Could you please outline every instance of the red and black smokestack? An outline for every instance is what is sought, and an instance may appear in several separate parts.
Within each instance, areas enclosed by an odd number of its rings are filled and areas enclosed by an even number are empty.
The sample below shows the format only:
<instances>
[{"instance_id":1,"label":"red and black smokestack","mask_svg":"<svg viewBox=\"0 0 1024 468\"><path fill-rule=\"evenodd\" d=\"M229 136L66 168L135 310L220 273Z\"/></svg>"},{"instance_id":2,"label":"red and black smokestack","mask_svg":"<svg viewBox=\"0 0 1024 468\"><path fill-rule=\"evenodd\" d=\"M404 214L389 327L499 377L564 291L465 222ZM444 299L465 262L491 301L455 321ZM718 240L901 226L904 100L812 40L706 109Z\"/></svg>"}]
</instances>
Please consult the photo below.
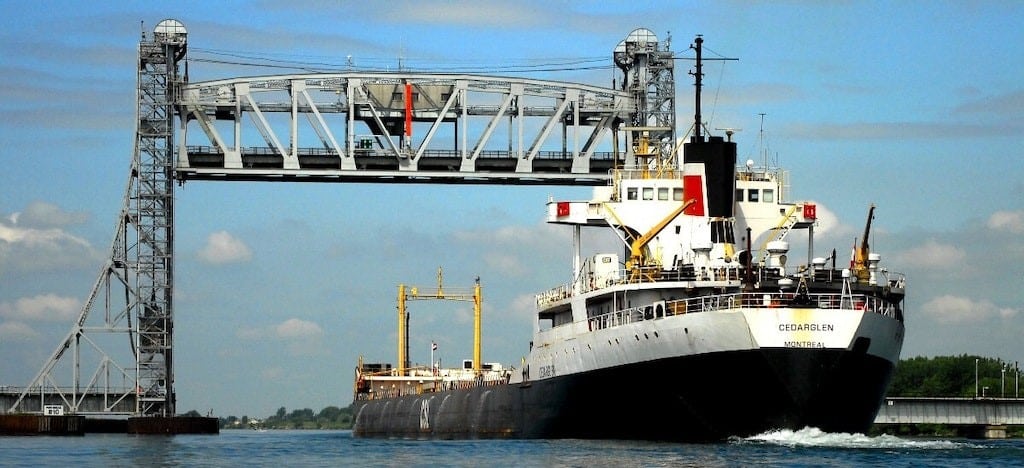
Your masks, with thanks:
<instances>
[{"instance_id":1,"label":"red and black smokestack","mask_svg":"<svg viewBox=\"0 0 1024 468\"><path fill-rule=\"evenodd\" d=\"M702 71L702 38L699 34L691 47L696 50L696 61L695 70L691 73L695 78L695 111L694 131L690 141L684 144L685 163L703 163L705 167L708 207L707 216L730 218L734 216L735 170L737 159L736 142L726 141L721 137L712 136L705 138L702 134L701 107Z\"/></svg>"}]
</instances>

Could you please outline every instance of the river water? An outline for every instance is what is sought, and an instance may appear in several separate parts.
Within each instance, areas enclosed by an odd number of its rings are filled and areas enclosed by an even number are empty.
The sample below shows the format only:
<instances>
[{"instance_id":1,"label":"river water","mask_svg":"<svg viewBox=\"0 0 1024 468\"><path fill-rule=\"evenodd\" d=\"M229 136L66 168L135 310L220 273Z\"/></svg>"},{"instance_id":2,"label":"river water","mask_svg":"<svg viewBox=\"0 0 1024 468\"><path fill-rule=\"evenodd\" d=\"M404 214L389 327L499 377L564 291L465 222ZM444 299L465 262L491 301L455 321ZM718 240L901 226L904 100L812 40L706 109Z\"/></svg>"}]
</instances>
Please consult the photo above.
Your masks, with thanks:
<instances>
[{"instance_id":1,"label":"river water","mask_svg":"<svg viewBox=\"0 0 1024 468\"><path fill-rule=\"evenodd\" d=\"M822 433L813 428L799 431L781 431L715 444L691 444L627 441L557 440L479 440L457 441L383 440L353 438L350 431L275 431L227 430L218 435L194 436L131 436L120 434L91 434L80 437L0 437L0 466L76 466L80 467L141 466L151 467L192 466L424 466L604 467L661 466L885 466L889 467L954 466L1024 466L1024 440L923 439Z\"/></svg>"}]
</instances>

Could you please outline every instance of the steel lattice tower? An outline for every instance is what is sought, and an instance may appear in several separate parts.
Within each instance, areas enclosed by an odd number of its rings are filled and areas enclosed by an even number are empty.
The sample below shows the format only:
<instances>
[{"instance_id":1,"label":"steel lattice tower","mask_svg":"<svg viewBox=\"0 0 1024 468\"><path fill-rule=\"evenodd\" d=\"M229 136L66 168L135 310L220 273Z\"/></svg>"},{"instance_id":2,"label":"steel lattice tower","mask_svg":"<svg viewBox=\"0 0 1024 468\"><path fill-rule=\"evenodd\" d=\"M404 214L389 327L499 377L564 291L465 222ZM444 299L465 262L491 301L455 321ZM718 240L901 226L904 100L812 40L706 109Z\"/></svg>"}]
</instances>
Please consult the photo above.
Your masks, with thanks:
<instances>
[{"instance_id":1,"label":"steel lattice tower","mask_svg":"<svg viewBox=\"0 0 1024 468\"><path fill-rule=\"evenodd\" d=\"M622 81L622 89L632 94L634 105L630 126L644 129L649 132L649 137L652 142L660 142L664 145L663 154L668 155L675 144L676 117L675 113L674 62L670 38L666 39L662 47L656 35L648 29L641 28L633 31L614 50L614 61L624 74Z\"/></svg>"},{"instance_id":2,"label":"steel lattice tower","mask_svg":"<svg viewBox=\"0 0 1024 468\"><path fill-rule=\"evenodd\" d=\"M137 353L138 413L146 415L174 416L175 406L173 359L173 265L174 107L177 91L184 82L178 71L178 62L184 58L186 49L186 30L182 24L173 20L164 20L154 31L152 41L142 40L139 47L136 145L129 194L129 224L135 225L134 240L127 233L124 264L135 271L134 292L129 315L137 317L136 349Z\"/></svg>"},{"instance_id":3,"label":"steel lattice tower","mask_svg":"<svg viewBox=\"0 0 1024 468\"><path fill-rule=\"evenodd\" d=\"M54 403L62 404L73 414L127 414L170 417L175 415L173 359L173 269L174 107L186 79L179 74L178 67L186 53L186 30L179 21L168 19L157 24L151 41L143 34L139 47L138 63L136 139L128 181L108 261L104 264L75 324L30 384L26 386L9 410L43 412L44 394ZM122 343L115 339L128 336L135 369L117 363L125 361ZM74 387L60 386L59 373L71 371ZM104 396L90 407L86 400L90 394ZM82 364L96 366L89 377L82 373Z\"/></svg>"}]
</instances>

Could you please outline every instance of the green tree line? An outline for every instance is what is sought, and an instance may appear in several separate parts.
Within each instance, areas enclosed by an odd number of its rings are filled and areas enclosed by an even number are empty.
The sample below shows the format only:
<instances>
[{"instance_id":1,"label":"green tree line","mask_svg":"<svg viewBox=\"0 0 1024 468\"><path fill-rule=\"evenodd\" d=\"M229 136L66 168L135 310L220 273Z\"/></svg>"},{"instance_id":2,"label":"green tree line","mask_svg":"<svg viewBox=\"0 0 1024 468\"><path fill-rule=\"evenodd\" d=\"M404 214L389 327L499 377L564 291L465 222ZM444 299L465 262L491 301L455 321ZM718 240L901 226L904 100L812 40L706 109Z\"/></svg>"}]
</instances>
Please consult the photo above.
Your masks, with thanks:
<instances>
[{"instance_id":1,"label":"green tree line","mask_svg":"<svg viewBox=\"0 0 1024 468\"><path fill-rule=\"evenodd\" d=\"M311 408L297 409L290 412L284 407L280 407L275 414L262 418L252 418L248 416L237 417L231 416L219 418L221 429L350 429L352 425L352 413L350 407L342 408L335 406L327 406L315 414Z\"/></svg>"},{"instance_id":2,"label":"green tree line","mask_svg":"<svg viewBox=\"0 0 1024 468\"><path fill-rule=\"evenodd\" d=\"M1018 363L1005 361L998 359L965 354L958 356L916 357L901 360L894 373L887 395L893 397L975 397L977 392L978 397L998 398L1003 397L1012 398L1017 396Z\"/></svg>"}]
</instances>

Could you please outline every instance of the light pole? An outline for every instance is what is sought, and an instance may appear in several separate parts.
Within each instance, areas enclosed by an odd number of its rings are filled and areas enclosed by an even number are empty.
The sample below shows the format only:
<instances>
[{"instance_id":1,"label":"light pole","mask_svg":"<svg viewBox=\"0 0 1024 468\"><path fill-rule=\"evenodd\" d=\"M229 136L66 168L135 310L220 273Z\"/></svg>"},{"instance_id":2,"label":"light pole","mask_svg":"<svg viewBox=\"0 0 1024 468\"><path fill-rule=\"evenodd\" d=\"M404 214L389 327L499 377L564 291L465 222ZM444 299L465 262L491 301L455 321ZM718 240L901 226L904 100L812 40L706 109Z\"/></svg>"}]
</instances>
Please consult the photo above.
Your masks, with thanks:
<instances>
[{"instance_id":1,"label":"light pole","mask_svg":"<svg viewBox=\"0 0 1024 468\"><path fill-rule=\"evenodd\" d=\"M975 360L975 378L976 382L975 389L975 399L978 399L979 395L978 372L979 359L977 357Z\"/></svg>"},{"instance_id":2,"label":"light pole","mask_svg":"<svg viewBox=\"0 0 1024 468\"><path fill-rule=\"evenodd\" d=\"M1006 368L1004 364L1001 370L1001 398L1005 398L1005 376Z\"/></svg>"},{"instance_id":3,"label":"light pole","mask_svg":"<svg viewBox=\"0 0 1024 468\"><path fill-rule=\"evenodd\" d=\"M431 351L430 355L431 365L431 372L433 375L437 375L438 367L434 360L434 351L437 350L437 346L436 342L432 341L431 344Z\"/></svg>"}]
</instances>

